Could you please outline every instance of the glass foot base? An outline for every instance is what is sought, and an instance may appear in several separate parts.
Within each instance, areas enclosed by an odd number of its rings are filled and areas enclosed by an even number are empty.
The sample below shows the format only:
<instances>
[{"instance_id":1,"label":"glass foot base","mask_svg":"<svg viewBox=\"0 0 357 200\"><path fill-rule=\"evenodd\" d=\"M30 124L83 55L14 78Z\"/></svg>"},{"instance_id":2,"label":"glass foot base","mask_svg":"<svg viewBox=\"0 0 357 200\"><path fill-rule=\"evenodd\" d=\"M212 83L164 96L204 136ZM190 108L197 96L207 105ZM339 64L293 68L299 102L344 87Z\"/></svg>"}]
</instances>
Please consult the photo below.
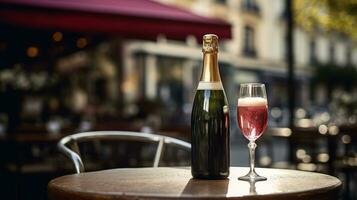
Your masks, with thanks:
<instances>
[{"instance_id":1,"label":"glass foot base","mask_svg":"<svg viewBox=\"0 0 357 200\"><path fill-rule=\"evenodd\" d=\"M259 175L254 171L252 172L250 172L246 175L238 178L238 180L248 181L252 181L256 182L259 181L263 181L267 180L267 178Z\"/></svg>"}]
</instances>

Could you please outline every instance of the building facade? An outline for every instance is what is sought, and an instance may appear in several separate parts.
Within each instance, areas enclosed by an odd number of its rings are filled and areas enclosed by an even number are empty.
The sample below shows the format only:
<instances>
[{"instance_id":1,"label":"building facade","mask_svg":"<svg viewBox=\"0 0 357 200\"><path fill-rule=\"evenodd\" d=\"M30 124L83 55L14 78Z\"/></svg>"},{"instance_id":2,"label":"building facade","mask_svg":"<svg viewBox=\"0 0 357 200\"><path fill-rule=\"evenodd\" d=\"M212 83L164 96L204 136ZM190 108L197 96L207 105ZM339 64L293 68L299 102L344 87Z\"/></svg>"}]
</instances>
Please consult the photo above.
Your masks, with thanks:
<instances>
[{"instance_id":1,"label":"building facade","mask_svg":"<svg viewBox=\"0 0 357 200\"><path fill-rule=\"evenodd\" d=\"M262 82L267 83L270 108L279 108L283 114L287 109L287 69L285 60L286 56L286 25L284 0L271 1L257 0L159 0L160 2L192 11L200 15L224 19L232 24L232 40L221 41L219 56L221 74L230 105L233 111L238 94L239 83L246 82ZM142 98L161 102L172 109L174 113L181 112L189 116L191 106L201 69L201 38L188 37L185 42L167 40L164 35L158 37L156 41L126 41L124 45L124 81L123 85L124 101L129 105L136 100ZM348 37L335 33L329 33L323 30L317 30L313 32L308 32L296 25L294 32L294 44L296 84L296 102L298 107L308 110L310 106L316 104L323 105L327 103L327 93L323 86L315 92L311 92L311 81L316 65L332 64L341 67L349 65L357 67L357 49ZM135 109L127 109L128 114ZM283 126L288 122L281 122Z\"/></svg>"}]
</instances>

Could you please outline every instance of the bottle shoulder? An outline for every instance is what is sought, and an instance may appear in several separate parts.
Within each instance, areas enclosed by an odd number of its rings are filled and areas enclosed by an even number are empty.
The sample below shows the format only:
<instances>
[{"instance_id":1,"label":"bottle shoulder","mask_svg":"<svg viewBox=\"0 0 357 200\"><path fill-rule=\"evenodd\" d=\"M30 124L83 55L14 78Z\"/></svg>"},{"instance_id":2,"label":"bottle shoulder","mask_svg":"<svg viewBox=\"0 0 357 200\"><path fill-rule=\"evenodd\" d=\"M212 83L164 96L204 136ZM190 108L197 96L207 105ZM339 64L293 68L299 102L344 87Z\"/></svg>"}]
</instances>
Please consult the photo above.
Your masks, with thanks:
<instances>
[{"instance_id":1,"label":"bottle shoulder","mask_svg":"<svg viewBox=\"0 0 357 200\"><path fill-rule=\"evenodd\" d=\"M227 103L227 99L224 90L197 90L195 94L195 101L198 100L213 101L220 101L218 102L225 101L223 102Z\"/></svg>"},{"instance_id":2,"label":"bottle shoulder","mask_svg":"<svg viewBox=\"0 0 357 200\"><path fill-rule=\"evenodd\" d=\"M227 99L222 90L197 90L193 104L192 113L192 114L197 113L208 113L206 114L213 113L225 113L229 112Z\"/></svg>"}]
</instances>

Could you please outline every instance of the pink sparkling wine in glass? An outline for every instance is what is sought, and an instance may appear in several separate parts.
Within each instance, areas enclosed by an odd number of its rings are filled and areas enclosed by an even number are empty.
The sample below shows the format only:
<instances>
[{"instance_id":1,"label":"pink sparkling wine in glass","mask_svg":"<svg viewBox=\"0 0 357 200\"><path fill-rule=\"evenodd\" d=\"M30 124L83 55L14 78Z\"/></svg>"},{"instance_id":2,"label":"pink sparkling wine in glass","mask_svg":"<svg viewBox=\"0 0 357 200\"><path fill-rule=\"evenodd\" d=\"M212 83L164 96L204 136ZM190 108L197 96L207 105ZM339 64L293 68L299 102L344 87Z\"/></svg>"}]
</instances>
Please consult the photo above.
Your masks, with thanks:
<instances>
[{"instance_id":1,"label":"pink sparkling wine in glass","mask_svg":"<svg viewBox=\"0 0 357 200\"><path fill-rule=\"evenodd\" d=\"M268 112L268 107L266 98L256 97L245 97L243 98L239 98L238 101L237 112L238 124L245 137L249 140L255 140L261 136L267 126Z\"/></svg>"}]
</instances>

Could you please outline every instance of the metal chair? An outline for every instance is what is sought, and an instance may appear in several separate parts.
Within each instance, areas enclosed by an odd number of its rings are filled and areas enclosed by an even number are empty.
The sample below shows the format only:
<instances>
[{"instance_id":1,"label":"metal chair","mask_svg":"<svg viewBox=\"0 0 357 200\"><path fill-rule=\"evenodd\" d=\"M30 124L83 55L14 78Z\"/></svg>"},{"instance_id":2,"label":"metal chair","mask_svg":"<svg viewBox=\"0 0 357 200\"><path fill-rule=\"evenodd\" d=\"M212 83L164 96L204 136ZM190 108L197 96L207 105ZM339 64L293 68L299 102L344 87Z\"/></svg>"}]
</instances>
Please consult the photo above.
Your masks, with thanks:
<instances>
[{"instance_id":1,"label":"metal chair","mask_svg":"<svg viewBox=\"0 0 357 200\"><path fill-rule=\"evenodd\" d=\"M75 167L76 173L81 173L85 171L84 165L80 155L79 147L78 146L78 142L81 142L97 140L118 140L135 141L157 143L156 151L153 163L153 167L158 167L162 156L163 148L165 144L175 145L186 150L190 151L191 147L190 143L177 139L171 137L154 134L138 132L120 131L95 131L91 132L87 132L79 133L67 136L61 139L58 143L58 147L60 151L64 153L67 157L71 159ZM67 147L71 145L71 148Z\"/></svg>"}]
</instances>

